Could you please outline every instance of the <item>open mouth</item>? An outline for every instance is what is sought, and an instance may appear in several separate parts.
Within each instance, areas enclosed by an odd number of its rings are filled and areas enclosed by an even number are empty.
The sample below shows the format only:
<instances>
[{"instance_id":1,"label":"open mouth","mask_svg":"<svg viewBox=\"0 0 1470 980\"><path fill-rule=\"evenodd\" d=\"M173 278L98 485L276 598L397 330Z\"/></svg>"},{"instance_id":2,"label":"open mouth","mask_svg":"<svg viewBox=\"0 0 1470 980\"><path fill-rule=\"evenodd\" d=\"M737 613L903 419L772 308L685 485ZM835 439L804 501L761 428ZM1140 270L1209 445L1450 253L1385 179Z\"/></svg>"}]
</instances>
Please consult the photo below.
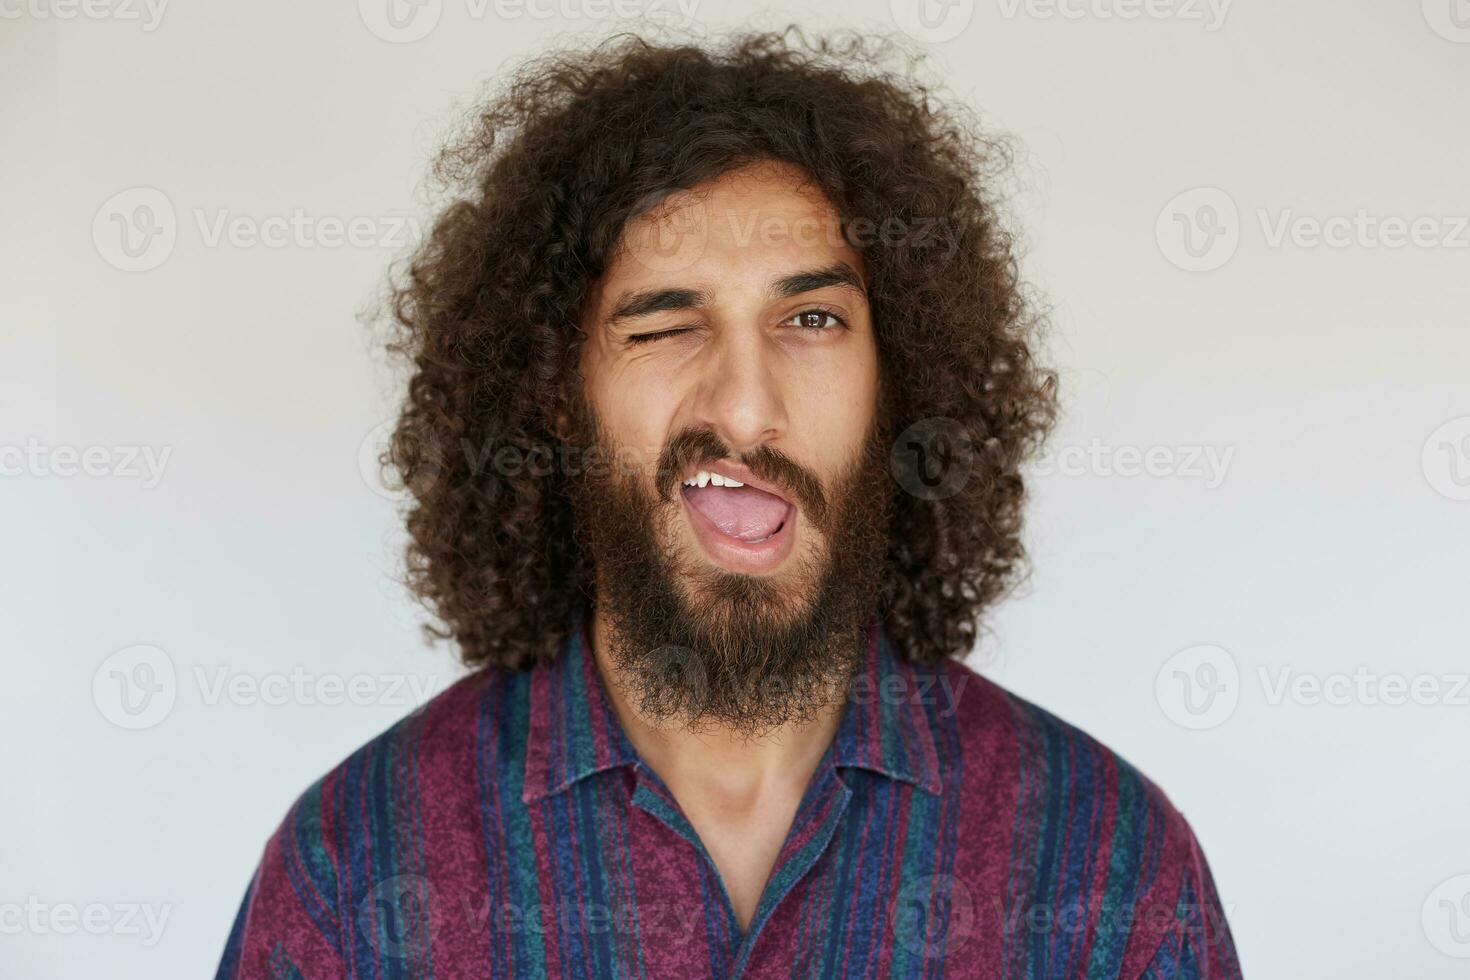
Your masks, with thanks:
<instances>
[{"instance_id":1,"label":"open mouth","mask_svg":"<svg viewBox=\"0 0 1470 980\"><path fill-rule=\"evenodd\" d=\"M779 565L789 553L793 542L797 508L772 488L757 481L742 467L718 465L690 472L683 481L681 496L696 537L708 555L716 562L736 570L754 572L767 571Z\"/></svg>"}]
</instances>

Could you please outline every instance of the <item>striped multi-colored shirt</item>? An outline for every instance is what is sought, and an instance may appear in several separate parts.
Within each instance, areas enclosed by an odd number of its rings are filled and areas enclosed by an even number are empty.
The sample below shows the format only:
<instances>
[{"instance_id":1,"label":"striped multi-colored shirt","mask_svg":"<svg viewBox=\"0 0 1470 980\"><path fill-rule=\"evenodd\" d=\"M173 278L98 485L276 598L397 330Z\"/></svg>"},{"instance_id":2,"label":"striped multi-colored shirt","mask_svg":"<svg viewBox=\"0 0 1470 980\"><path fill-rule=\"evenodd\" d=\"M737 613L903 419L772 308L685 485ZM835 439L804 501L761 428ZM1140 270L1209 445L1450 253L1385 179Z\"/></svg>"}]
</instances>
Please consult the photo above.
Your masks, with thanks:
<instances>
[{"instance_id":1,"label":"striped multi-colored shirt","mask_svg":"<svg viewBox=\"0 0 1470 980\"><path fill-rule=\"evenodd\" d=\"M1204 857L1183 817L1152 782L1090 737L952 661L930 667L905 663L876 625L834 738L813 775L747 930L742 932L714 865L668 788L639 758L615 718L579 616L554 662L525 672L488 669L464 678L352 754L299 797L266 845L228 940L217 977L280 980L341 978L716 977L1237 977L1233 942Z\"/></svg>"}]
</instances>

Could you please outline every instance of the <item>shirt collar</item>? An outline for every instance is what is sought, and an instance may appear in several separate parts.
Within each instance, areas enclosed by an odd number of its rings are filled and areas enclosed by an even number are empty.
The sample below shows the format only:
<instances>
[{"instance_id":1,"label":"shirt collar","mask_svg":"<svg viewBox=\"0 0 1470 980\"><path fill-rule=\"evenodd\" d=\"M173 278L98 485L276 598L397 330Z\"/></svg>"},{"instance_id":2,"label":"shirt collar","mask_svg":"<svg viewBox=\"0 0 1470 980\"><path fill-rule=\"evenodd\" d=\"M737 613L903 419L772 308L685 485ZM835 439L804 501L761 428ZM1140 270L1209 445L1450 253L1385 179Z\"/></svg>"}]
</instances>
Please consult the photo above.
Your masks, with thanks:
<instances>
[{"instance_id":1,"label":"shirt collar","mask_svg":"<svg viewBox=\"0 0 1470 980\"><path fill-rule=\"evenodd\" d=\"M522 793L523 802L530 803L561 792L582 779L605 770L640 763L637 754L618 721L589 646L586 615L578 609L556 659L532 668L529 684L529 721ZM875 621L867 627L865 651L828 754L834 766L864 769L912 784L936 796L941 790L934 726L926 706L933 704L940 668L911 664L899 657L884 629Z\"/></svg>"},{"instance_id":2,"label":"shirt collar","mask_svg":"<svg viewBox=\"0 0 1470 980\"><path fill-rule=\"evenodd\" d=\"M899 655L886 631L875 621L868 627L865 657L854 679L832 746L834 765L867 769L909 783L937 796L942 791L935 727L929 707L935 705L942 667L909 663Z\"/></svg>"},{"instance_id":3,"label":"shirt collar","mask_svg":"<svg viewBox=\"0 0 1470 980\"><path fill-rule=\"evenodd\" d=\"M590 648L585 615L580 608L573 615L570 628L556 658L533 668L530 677L528 731L522 793L523 802L529 803L560 792L581 779L604 770L637 763L639 759L615 715Z\"/></svg>"}]
</instances>

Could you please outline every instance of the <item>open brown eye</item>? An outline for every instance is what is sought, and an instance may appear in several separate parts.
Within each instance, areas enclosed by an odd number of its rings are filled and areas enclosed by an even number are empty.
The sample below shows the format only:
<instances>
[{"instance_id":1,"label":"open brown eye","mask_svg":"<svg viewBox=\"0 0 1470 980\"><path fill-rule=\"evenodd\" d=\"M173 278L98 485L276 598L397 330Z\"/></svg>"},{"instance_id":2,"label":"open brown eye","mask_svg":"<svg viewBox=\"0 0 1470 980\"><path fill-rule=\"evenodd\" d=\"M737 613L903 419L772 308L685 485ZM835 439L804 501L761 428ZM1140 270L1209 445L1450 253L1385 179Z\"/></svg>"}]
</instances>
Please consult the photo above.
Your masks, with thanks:
<instances>
[{"instance_id":1,"label":"open brown eye","mask_svg":"<svg viewBox=\"0 0 1470 980\"><path fill-rule=\"evenodd\" d=\"M831 328L824 320L834 321L833 325L846 325L844 320L836 314L827 310L814 308L800 312L791 318L799 326L805 329L820 331Z\"/></svg>"}]
</instances>

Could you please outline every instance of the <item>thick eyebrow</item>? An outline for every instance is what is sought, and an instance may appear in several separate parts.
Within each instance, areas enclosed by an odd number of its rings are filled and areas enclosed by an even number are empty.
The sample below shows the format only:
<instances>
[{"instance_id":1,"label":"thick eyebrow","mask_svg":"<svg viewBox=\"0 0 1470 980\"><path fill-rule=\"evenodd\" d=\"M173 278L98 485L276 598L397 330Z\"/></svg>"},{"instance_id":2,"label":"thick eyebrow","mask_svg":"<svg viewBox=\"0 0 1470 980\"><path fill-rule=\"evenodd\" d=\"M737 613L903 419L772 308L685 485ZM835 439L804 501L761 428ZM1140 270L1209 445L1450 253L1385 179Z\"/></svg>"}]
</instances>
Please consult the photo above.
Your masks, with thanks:
<instances>
[{"instance_id":1,"label":"thick eyebrow","mask_svg":"<svg viewBox=\"0 0 1470 980\"><path fill-rule=\"evenodd\" d=\"M644 317L671 310L692 309L709 305L710 299L707 291L682 288L642 291L623 294L605 322L610 326L620 320Z\"/></svg>"},{"instance_id":2,"label":"thick eyebrow","mask_svg":"<svg viewBox=\"0 0 1470 980\"><path fill-rule=\"evenodd\" d=\"M838 286L854 290L866 296L866 288L860 276L847 263L839 261L823 269L802 271L781 278L772 283L770 291L774 298L786 298L828 287Z\"/></svg>"}]
</instances>

